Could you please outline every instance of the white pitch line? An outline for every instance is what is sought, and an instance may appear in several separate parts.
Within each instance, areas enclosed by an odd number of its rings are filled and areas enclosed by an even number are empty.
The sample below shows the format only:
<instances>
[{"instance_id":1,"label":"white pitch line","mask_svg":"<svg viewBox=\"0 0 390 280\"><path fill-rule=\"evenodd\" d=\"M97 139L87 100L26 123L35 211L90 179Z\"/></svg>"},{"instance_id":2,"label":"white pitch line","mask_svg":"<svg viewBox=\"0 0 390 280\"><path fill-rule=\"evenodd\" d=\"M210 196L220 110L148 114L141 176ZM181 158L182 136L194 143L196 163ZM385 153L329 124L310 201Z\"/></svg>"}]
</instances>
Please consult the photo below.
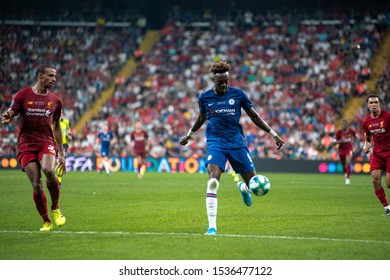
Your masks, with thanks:
<instances>
[{"instance_id":1,"label":"white pitch line","mask_svg":"<svg viewBox=\"0 0 390 280\"><path fill-rule=\"evenodd\" d=\"M246 238L269 239L279 239L311 241L318 241L341 242L368 243L386 244L390 244L390 241L382 240L369 240L349 239L335 238L313 237L286 236L278 236L256 235L234 234L218 234L212 237L222 237ZM156 232L108 232L86 231L51 231L50 233L56 234L60 234L99 235L143 235L166 236L204 236L203 234L195 233L188 233L160 232L162 233ZM17 234L32 234L36 233L41 234L48 234L37 231L20 231L4 230L0 230L0 234L12 233Z\"/></svg>"}]
</instances>

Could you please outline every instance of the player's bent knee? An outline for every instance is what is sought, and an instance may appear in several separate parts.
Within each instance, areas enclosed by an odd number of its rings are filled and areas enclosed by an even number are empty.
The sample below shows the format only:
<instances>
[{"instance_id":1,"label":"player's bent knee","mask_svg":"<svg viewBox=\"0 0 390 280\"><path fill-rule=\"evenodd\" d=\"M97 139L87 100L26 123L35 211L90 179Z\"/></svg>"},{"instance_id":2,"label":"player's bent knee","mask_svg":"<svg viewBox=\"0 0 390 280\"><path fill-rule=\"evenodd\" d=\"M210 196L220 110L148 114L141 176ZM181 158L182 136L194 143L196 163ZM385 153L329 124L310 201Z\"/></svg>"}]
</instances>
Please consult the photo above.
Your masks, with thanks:
<instances>
[{"instance_id":1,"label":"player's bent knee","mask_svg":"<svg viewBox=\"0 0 390 280\"><path fill-rule=\"evenodd\" d=\"M219 186L219 182L216 178L212 178L208 180L207 185L207 192L216 192Z\"/></svg>"},{"instance_id":2,"label":"player's bent knee","mask_svg":"<svg viewBox=\"0 0 390 280\"><path fill-rule=\"evenodd\" d=\"M54 169L50 167L42 167L42 172L47 175L48 174L52 173L50 172L55 173L55 169Z\"/></svg>"},{"instance_id":3,"label":"player's bent knee","mask_svg":"<svg viewBox=\"0 0 390 280\"><path fill-rule=\"evenodd\" d=\"M32 184L33 191L37 193L42 192L44 191L43 186L40 184Z\"/></svg>"},{"instance_id":4,"label":"player's bent knee","mask_svg":"<svg viewBox=\"0 0 390 280\"><path fill-rule=\"evenodd\" d=\"M55 169L50 168L41 169L43 170L41 171L45 174L46 178L50 181L55 181L56 176L56 172Z\"/></svg>"}]
</instances>

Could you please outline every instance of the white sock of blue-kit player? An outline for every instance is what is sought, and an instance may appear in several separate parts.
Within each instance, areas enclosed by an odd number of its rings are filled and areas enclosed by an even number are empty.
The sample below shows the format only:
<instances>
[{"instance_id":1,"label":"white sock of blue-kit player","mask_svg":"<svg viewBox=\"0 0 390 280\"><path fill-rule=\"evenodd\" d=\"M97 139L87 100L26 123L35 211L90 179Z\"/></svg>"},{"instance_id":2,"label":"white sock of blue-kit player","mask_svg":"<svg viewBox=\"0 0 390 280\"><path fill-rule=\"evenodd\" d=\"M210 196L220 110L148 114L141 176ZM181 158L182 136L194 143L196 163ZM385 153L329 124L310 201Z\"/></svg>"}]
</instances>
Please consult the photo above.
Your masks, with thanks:
<instances>
[{"instance_id":1,"label":"white sock of blue-kit player","mask_svg":"<svg viewBox=\"0 0 390 280\"><path fill-rule=\"evenodd\" d=\"M209 224L209 228L217 228L216 226L217 210L218 207L217 192L219 186L219 182L216 178L212 178L208 180L207 184L206 205L208 220Z\"/></svg>"}]
</instances>

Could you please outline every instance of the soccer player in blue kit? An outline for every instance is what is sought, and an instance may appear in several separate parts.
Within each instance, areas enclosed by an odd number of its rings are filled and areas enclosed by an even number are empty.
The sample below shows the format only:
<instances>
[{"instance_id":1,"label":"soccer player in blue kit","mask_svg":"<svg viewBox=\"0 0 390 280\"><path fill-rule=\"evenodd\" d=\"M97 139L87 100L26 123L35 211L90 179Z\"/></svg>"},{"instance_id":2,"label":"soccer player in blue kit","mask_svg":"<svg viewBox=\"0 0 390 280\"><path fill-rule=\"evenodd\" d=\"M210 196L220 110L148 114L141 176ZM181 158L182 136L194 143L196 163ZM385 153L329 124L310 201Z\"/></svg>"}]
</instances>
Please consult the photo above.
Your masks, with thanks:
<instances>
[{"instance_id":1,"label":"soccer player in blue kit","mask_svg":"<svg viewBox=\"0 0 390 280\"><path fill-rule=\"evenodd\" d=\"M108 125L103 125L102 131L98 134L98 136L97 140L100 141L100 147L101 145L100 151L102 159L102 161L100 167L98 171L102 172L103 167L109 177L111 175L108 162L108 158L110 153L110 145L115 143L116 142L116 138L112 132L108 130Z\"/></svg>"},{"instance_id":2,"label":"soccer player in blue kit","mask_svg":"<svg viewBox=\"0 0 390 280\"><path fill-rule=\"evenodd\" d=\"M227 62L221 61L212 65L209 70L212 75L212 79L214 83L214 87L200 94L198 98L198 103L200 112L188 133L180 139L180 144L185 146L194 133L207 121L206 134L207 144L208 148L206 162L209 178L207 184L206 205L209 227L205 235L216 235L217 231L216 221L218 204L217 197L217 192L221 175L228 160L236 173L240 174L245 183L238 182L237 186L242 196L243 201L247 206L251 206L252 202L252 198L248 187L251 179L257 174L248 150L246 141L240 121L242 107L256 126L268 133L274 138L278 151L285 143L256 112L246 93L241 89L228 86L229 80L229 71L231 67Z\"/></svg>"}]
</instances>

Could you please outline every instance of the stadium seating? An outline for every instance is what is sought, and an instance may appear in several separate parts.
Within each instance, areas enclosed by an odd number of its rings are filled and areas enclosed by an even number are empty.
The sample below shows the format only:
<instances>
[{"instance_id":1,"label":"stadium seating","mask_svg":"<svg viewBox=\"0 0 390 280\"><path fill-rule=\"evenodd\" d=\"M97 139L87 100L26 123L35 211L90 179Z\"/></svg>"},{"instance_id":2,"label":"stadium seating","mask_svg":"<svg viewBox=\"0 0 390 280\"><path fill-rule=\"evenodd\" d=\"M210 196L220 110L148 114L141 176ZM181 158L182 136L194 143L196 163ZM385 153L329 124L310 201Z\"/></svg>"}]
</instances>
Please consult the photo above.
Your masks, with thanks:
<instances>
[{"instance_id":1,"label":"stadium seating","mask_svg":"<svg viewBox=\"0 0 390 280\"><path fill-rule=\"evenodd\" d=\"M203 132L197 134L189 147L180 147L177 140L185 134L197 115L197 96L203 90L212 87L208 69L211 63L220 59L231 62L231 85L244 88L260 114L287 142L281 153L275 153L273 140L253 125L244 113L242 120L247 135L250 152L253 156L277 158L310 159L335 159L335 148L321 145L326 129L331 137L334 132L334 124L342 115L342 110L350 97L365 95L360 91L362 81L369 70L369 63L383 35L383 22L378 22L376 14L360 18L339 17L334 20L321 20L314 16L308 20L306 15L291 17L269 13L265 15L253 14L252 21L242 22L237 18L230 21L209 17L192 22L179 16L168 21L161 31L161 39L150 52L138 57L136 71L116 85L113 97L101 107L97 117L88 122L81 135L75 135L75 140L69 147L70 152L76 154L93 153L96 135L103 122L108 122L120 140L114 147L116 155L128 155L129 135L136 120L141 120L150 133L151 156L205 156L206 147ZM46 55L49 60L59 66L60 75L57 90L64 101L67 114L73 123L83 114L118 70L135 51L141 35L135 30L109 29L94 29L60 28L54 31L31 30L27 32L21 27L5 27L2 35L13 34L15 44L41 35L54 45L52 52L62 57ZM32 76L27 67L28 59L16 65L12 61L6 62L9 66L8 75L3 81L7 80L19 82L3 85L5 93L12 91L22 84L27 84L27 78ZM88 55L86 60L82 60L78 54L86 49ZM5 96L2 106L10 102L10 96ZM8 59L20 60L20 52ZM43 56L43 53L27 53L31 56ZM7 133L11 134L12 128L8 128Z\"/></svg>"},{"instance_id":2,"label":"stadium seating","mask_svg":"<svg viewBox=\"0 0 390 280\"><path fill-rule=\"evenodd\" d=\"M283 154L276 154L272 138L266 137L244 116L242 121L246 128L250 151L253 156L268 157L281 157L301 159L336 159L335 147L325 147L321 144L326 128L333 125L333 134L335 121L342 116L342 110L350 96L358 96L366 93L357 91L362 80L362 71L366 69L382 35L372 19L365 17L360 22L350 20L330 22L319 24L320 21L305 21L299 18L292 19L269 15L267 19L255 15L256 23L240 25L222 21L212 21L207 25L189 24L179 19L169 21L163 29L161 41L147 54L140 60L135 74L127 79L123 85L118 86L115 96L102 108L101 117L90 123L89 136L94 135L99 124L108 120L119 136L118 153L125 155L128 141L125 135L131 132L134 121L140 119L150 131L152 147L159 152L150 151L153 156L170 155L191 155L204 156L206 150L203 133L197 133L195 139L189 148L181 148L177 143L180 136L185 134L197 114L197 96L199 92L212 86L208 71L209 64L219 59L227 60L232 64L231 85L244 88L254 102L256 108L261 114L287 141Z\"/></svg>"}]
</instances>

